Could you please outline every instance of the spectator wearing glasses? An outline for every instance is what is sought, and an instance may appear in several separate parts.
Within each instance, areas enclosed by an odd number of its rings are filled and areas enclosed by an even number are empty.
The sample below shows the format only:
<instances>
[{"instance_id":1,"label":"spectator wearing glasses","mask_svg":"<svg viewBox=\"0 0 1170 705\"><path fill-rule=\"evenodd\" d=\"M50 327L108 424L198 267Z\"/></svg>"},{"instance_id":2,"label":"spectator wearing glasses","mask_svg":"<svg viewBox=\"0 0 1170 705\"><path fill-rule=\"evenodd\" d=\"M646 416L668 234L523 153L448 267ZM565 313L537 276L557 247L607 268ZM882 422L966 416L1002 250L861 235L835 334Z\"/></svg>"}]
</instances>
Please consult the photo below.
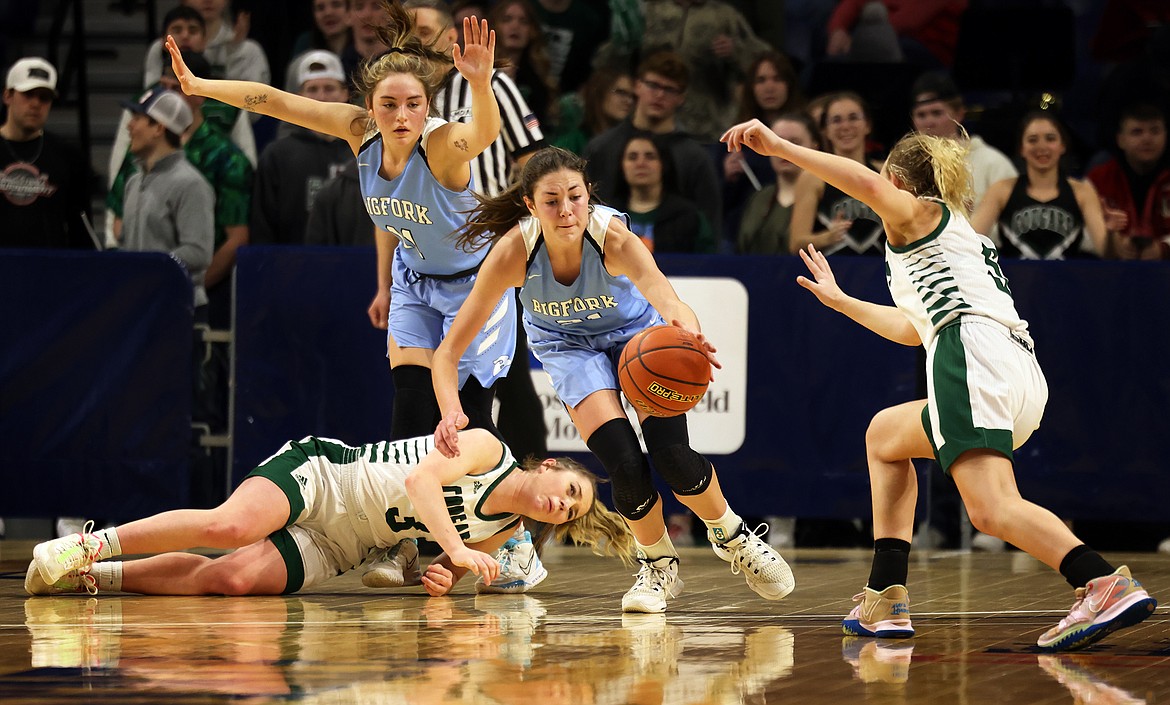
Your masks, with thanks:
<instances>
[{"instance_id":1,"label":"spectator wearing glasses","mask_svg":"<svg viewBox=\"0 0 1170 705\"><path fill-rule=\"evenodd\" d=\"M561 102L561 130L553 140L553 144L580 155L591 138L613 127L629 117L635 104L634 84L632 74L622 69L608 67L599 69L592 74L580 93L564 97Z\"/></svg>"},{"instance_id":2,"label":"spectator wearing glasses","mask_svg":"<svg viewBox=\"0 0 1170 705\"><path fill-rule=\"evenodd\" d=\"M597 194L605 201L614 201L620 177L623 151L631 136L638 132L647 132L656 136L670 153L673 163L678 166L678 188L681 195L697 206L715 230L721 222L721 187L712 159L701 144L678 127L675 117L686 96L689 72L681 57L672 51L662 51L647 56L638 67L634 89L636 100L632 116L594 138L587 145L585 151L589 179L596 184Z\"/></svg>"}]
</instances>

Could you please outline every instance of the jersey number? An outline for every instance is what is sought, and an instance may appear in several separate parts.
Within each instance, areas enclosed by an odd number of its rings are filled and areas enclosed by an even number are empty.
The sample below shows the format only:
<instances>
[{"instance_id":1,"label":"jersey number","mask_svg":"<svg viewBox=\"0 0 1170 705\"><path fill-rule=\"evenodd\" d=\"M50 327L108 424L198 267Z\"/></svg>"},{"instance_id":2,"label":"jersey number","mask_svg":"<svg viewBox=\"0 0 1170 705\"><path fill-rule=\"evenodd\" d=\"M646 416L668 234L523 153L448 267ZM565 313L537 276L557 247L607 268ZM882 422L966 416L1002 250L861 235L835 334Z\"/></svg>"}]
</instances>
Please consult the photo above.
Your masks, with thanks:
<instances>
[{"instance_id":1,"label":"jersey number","mask_svg":"<svg viewBox=\"0 0 1170 705\"><path fill-rule=\"evenodd\" d=\"M993 280L997 288L1010 296L1011 294L1007 279L1002 272L998 260L998 254L995 249L984 246L982 251L989 269L989 275Z\"/></svg>"},{"instance_id":2,"label":"jersey number","mask_svg":"<svg viewBox=\"0 0 1170 705\"><path fill-rule=\"evenodd\" d=\"M423 532L428 532L427 528L424 524L413 517L407 516L399 517L398 508L392 507L386 511L386 520L388 525L393 532L400 532L410 530L417 530Z\"/></svg>"},{"instance_id":3,"label":"jersey number","mask_svg":"<svg viewBox=\"0 0 1170 705\"><path fill-rule=\"evenodd\" d=\"M404 246L409 249L415 249L421 259L425 260L425 256L418 247L409 229L404 228L400 230L390 226L386 226L387 231L399 239Z\"/></svg>"}]
</instances>

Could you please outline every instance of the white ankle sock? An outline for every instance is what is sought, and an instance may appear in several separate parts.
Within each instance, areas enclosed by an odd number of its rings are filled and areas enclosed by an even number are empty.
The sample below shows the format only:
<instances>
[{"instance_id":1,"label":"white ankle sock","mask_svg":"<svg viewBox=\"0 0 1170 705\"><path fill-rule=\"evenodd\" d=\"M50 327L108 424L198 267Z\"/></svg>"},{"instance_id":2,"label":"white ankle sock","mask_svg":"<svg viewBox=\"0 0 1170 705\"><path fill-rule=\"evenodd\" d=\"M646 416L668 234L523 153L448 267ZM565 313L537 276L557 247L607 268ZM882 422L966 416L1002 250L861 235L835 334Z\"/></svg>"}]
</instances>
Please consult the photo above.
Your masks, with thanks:
<instances>
[{"instance_id":1,"label":"white ankle sock","mask_svg":"<svg viewBox=\"0 0 1170 705\"><path fill-rule=\"evenodd\" d=\"M728 506L723 515L717 519L713 520L703 520L707 527L710 529L709 538L713 543L724 544L731 540L739 531L743 523L742 518L738 515Z\"/></svg>"},{"instance_id":2,"label":"white ankle sock","mask_svg":"<svg viewBox=\"0 0 1170 705\"><path fill-rule=\"evenodd\" d=\"M98 560L101 560L122 555L122 553L116 527L110 527L92 533L97 536L102 543L102 547L98 554Z\"/></svg>"},{"instance_id":3,"label":"white ankle sock","mask_svg":"<svg viewBox=\"0 0 1170 705\"><path fill-rule=\"evenodd\" d=\"M120 561L96 562L90 569L90 573L97 581L97 585L100 592L122 592L123 570L123 563Z\"/></svg>"},{"instance_id":4,"label":"white ankle sock","mask_svg":"<svg viewBox=\"0 0 1170 705\"><path fill-rule=\"evenodd\" d=\"M678 553L670 539L668 532L664 531L662 537L652 545L644 545L636 541L638 552L641 555L652 560L666 556L673 556L677 557Z\"/></svg>"}]
</instances>

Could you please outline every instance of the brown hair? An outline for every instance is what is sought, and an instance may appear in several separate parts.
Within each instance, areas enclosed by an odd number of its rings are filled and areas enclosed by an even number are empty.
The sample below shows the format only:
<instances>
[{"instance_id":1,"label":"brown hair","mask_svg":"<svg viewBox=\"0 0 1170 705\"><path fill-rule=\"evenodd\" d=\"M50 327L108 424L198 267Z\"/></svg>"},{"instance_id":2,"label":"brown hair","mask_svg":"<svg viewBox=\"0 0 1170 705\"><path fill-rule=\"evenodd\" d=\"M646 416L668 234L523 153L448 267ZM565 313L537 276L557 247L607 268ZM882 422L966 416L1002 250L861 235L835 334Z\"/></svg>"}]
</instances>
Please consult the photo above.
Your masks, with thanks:
<instances>
[{"instance_id":1,"label":"brown hair","mask_svg":"<svg viewBox=\"0 0 1170 705\"><path fill-rule=\"evenodd\" d=\"M791 62L785 55L771 49L759 55L752 63L747 72L741 99L739 120L742 122L755 118L766 120L764 110L755 97L754 88L757 72L763 64L771 64L778 74L781 81L787 85L788 98L779 110L786 111L802 108L805 102L796 71Z\"/></svg>"},{"instance_id":2,"label":"brown hair","mask_svg":"<svg viewBox=\"0 0 1170 705\"><path fill-rule=\"evenodd\" d=\"M864 118L867 123L872 125L872 114L868 105L864 98L856 92L850 91L840 91L831 94L823 100L824 108L820 120L820 127L823 132L828 124L828 117L829 109L836 103L847 100L855 102L861 109Z\"/></svg>"},{"instance_id":3,"label":"brown hair","mask_svg":"<svg viewBox=\"0 0 1170 705\"><path fill-rule=\"evenodd\" d=\"M1053 125L1058 133L1063 144L1066 148L1069 147L1069 133L1060 118L1050 110L1032 110L1025 114L1019 124L1016 145L1018 150L1023 148L1024 133L1033 122L1042 121L1046 121Z\"/></svg>"},{"instance_id":4,"label":"brown hair","mask_svg":"<svg viewBox=\"0 0 1170 705\"><path fill-rule=\"evenodd\" d=\"M670 50L659 50L650 54L639 63L636 72L636 78L642 79L649 73L655 73L678 84L683 91L687 89L689 81L689 72L686 63L680 55Z\"/></svg>"},{"instance_id":5,"label":"brown hair","mask_svg":"<svg viewBox=\"0 0 1170 705\"><path fill-rule=\"evenodd\" d=\"M816 122L810 114L804 110L785 110L770 122L768 126L771 129L778 121L787 121L799 123L805 127L808 132L813 143L813 149L823 150L823 139L819 128Z\"/></svg>"},{"instance_id":6,"label":"brown hair","mask_svg":"<svg viewBox=\"0 0 1170 705\"><path fill-rule=\"evenodd\" d=\"M557 471L573 472L592 487L593 502L590 508L564 524L552 525L534 522L538 526L532 538L534 546L540 547L551 536L560 542L567 538L579 546L588 546L596 555L612 555L621 558L626 564L632 564L636 547L633 536L623 518L605 506L598 498L598 486L606 481L590 471L577 461L567 457L555 458ZM532 471L539 467L542 462L530 456L521 465L521 470Z\"/></svg>"},{"instance_id":7,"label":"brown hair","mask_svg":"<svg viewBox=\"0 0 1170 705\"><path fill-rule=\"evenodd\" d=\"M974 195L971 173L967 164L968 140L937 137L912 131L897 142L890 153L887 162L887 167L898 179L906 190L918 197L930 197L939 199L968 218L973 205ZM966 132L960 127L961 135L966 138Z\"/></svg>"},{"instance_id":8,"label":"brown hair","mask_svg":"<svg viewBox=\"0 0 1170 705\"><path fill-rule=\"evenodd\" d=\"M434 42L424 44L415 31L412 16L398 0L379 0L387 18L386 24L374 28L380 42L389 47L386 51L367 60L361 67L355 80L355 89L363 98L364 105L368 108L372 107L373 93L379 83L389 75L398 74L408 74L414 76L422 83L428 104L441 86L453 64L451 57L434 49Z\"/></svg>"},{"instance_id":9,"label":"brown hair","mask_svg":"<svg viewBox=\"0 0 1170 705\"><path fill-rule=\"evenodd\" d=\"M475 251L493 243L505 234L524 217L530 215L524 196L532 198L537 182L546 175L565 169L577 172L585 177L586 160L571 152L558 147L546 147L535 152L525 165L516 183L495 197L485 197L476 193L478 204L470 213L466 224L456 232L456 245L466 251ZM592 200L593 189L586 178L585 184Z\"/></svg>"},{"instance_id":10,"label":"brown hair","mask_svg":"<svg viewBox=\"0 0 1170 705\"><path fill-rule=\"evenodd\" d=\"M587 133L591 136L597 135L617 124L604 113L604 105L610 93L619 80L624 77L629 78L632 84L633 76L626 70L615 67L608 67L595 70L590 76L583 88L583 124Z\"/></svg>"},{"instance_id":11,"label":"brown hair","mask_svg":"<svg viewBox=\"0 0 1170 705\"><path fill-rule=\"evenodd\" d=\"M529 21L530 31L529 41L524 50L522 58L526 60L539 80L550 93L556 90L556 85L552 78L551 63L548 53L546 36L537 11L529 0L496 0L488 12L488 18L490 26L498 26L501 22L506 8L514 4L521 8Z\"/></svg>"}]
</instances>

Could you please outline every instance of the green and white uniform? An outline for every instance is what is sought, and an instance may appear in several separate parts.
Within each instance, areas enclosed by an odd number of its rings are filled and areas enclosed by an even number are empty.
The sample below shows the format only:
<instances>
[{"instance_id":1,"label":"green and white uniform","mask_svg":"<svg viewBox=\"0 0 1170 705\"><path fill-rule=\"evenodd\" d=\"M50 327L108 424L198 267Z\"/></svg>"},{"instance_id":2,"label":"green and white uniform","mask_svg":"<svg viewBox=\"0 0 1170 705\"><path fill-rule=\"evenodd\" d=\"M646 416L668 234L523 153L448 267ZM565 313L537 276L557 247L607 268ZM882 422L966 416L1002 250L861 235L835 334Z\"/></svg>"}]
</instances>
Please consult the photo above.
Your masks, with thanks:
<instances>
[{"instance_id":1,"label":"green and white uniform","mask_svg":"<svg viewBox=\"0 0 1170 705\"><path fill-rule=\"evenodd\" d=\"M426 526L417 518L404 484L407 477L434 446L430 436L351 447L333 439L310 437L287 443L248 475L270 479L284 492L290 503L290 515L285 527L269 537L279 550L289 571L285 594L292 593L350 570L362 562L372 548L393 546L404 538L433 538ZM450 517L464 543L475 543L512 530L521 517L514 514L484 515L483 504L502 479L519 467L510 450L504 445L500 460L492 469L481 474L467 475L442 489Z\"/></svg>"},{"instance_id":2,"label":"green and white uniform","mask_svg":"<svg viewBox=\"0 0 1170 705\"><path fill-rule=\"evenodd\" d=\"M1035 357L1026 322L1017 313L1008 283L1000 268L997 251L990 240L974 231L969 221L937 200L943 211L939 226L927 236L902 247L886 246L887 281L895 304L914 325L927 352L928 407L923 411L923 425L944 471L966 450L986 448L1001 452L1009 458L1039 425L1048 396L1047 384Z\"/></svg>"}]
</instances>

